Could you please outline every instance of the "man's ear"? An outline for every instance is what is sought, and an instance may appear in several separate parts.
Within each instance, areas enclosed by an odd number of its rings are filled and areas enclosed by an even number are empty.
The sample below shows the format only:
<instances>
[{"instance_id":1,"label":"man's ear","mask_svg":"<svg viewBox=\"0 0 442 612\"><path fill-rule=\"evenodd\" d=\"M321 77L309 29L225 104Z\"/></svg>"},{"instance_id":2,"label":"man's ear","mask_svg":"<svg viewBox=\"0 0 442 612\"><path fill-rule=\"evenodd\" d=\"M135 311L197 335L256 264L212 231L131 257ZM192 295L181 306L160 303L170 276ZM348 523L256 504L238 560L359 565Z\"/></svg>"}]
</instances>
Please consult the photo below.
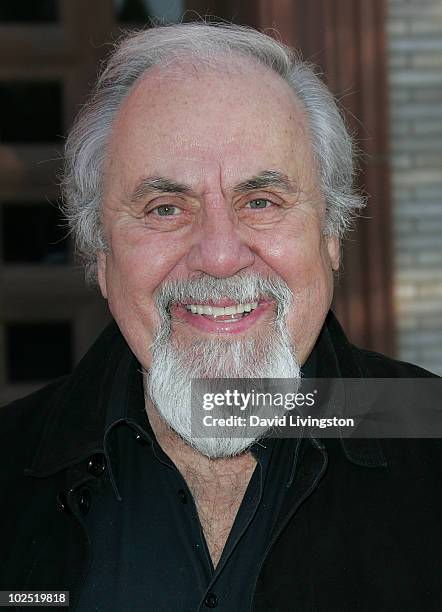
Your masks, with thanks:
<instances>
[{"instance_id":1,"label":"man's ear","mask_svg":"<svg viewBox=\"0 0 442 612\"><path fill-rule=\"evenodd\" d=\"M333 271L338 271L340 263L340 241L338 235L334 235L326 237L327 245L327 249Z\"/></svg>"},{"instance_id":2,"label":"man's ear","mask_svg":"<svg viewBox=\"0 0 442 612\"><path fill-rule=\"evenodd\" d=\"M102 295L107 300L107 290L106 273L107 255L102 251L97 251L97 273L98 281Z\"/></svg>"}]
</instances>

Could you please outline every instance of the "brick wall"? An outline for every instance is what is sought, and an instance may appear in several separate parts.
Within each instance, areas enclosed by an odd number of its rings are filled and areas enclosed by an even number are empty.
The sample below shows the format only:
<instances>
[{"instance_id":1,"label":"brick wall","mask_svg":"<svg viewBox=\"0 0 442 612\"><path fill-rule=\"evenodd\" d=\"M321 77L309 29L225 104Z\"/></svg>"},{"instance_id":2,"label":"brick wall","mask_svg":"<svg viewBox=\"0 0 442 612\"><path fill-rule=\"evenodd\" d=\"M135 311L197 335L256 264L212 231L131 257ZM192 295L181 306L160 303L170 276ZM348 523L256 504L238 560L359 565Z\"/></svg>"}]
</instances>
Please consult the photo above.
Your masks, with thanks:
<instances>
[{"instance_id":1,"label":"brick wall","mask_svg":"<svg viewBox=\"0 0 442 612\"><path fill-rule=\"evenodd\" d=\"M387 26L389 45L389 80L391 140L391 157L394 215L395 273L395 303L397 326L398 358L418 364L442 375L442 0L388 0L389 10Z\"/></svg>"}]
</instances>

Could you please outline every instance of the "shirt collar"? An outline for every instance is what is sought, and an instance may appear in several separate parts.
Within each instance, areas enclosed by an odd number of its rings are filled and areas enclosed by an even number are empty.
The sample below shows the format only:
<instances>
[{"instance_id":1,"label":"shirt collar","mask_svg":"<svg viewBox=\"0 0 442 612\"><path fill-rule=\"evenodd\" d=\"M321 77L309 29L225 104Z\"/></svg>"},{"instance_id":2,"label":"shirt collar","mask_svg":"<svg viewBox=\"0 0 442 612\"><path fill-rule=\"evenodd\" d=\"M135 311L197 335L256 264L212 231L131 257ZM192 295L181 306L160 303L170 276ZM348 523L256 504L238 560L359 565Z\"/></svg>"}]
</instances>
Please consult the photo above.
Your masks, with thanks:
<instances>
[{"instance_id":1,"label":"shirt collar","mask_svg":"<svg viewBox=\"0 0 442 612\"><path fill-rule=\"evenodd\" d=\"M115 477L117 470L118 455L114 452L110 452L111 434L114 427L123 423L131 426L134 431L151 442L155 439L155 435L150 425L145 408L143 384L143 370L131 352L125 352L114 374L105 421L105 431L103 445L106 458L111 469L111 481L117 498L120 499L118 484ZM277 443L275 438L270 437L256 442L251 446L251 452L264 469L267 466ZM302 369L303 376L312 377L316 376L317 360L317 350L315 346ZM293 468L290 472L291 476L288 481L288 487L291 483L299 451L299 438L292 444Z\"/></svg>"},{"instance_id":2,"label":"shirt collar","mask_svg":"<svg viewBox=\"0 0 442 612\"><path fill-rule=\"evenodd\" d=\"M114 451L112 433L114 428L121 424L128 425L139 435L153 444L157 443L154 433L150 425L145 408L142 374L142 370L139 364L131 353L127 353L121 360L115 373L109 398L103 446L107 461L110 468L110 479L117 499L121 499L117 478L119 457L116 448ZM277 443L277 439L269 438L257 442L251 446L251 451L263 470L269 466L270 459ZM296 453L293 458L295 462Z\"/></svg>"},{"instance_id":3,"label":"shirt collar","mask_svg":"<svg viewBox=\"0 0 442 612\"><path fill-rule=\"evenodd\" d=\"M115 322L112 322L99 338L74 371L59 388L53 397L46 426L30 468L26 470L26 474L41 477L48 476L81 461L95 453L104 451L104 436L110 425L117 420L128 420L135 428L140 426L140 419L144 419L143 426L148 422L144 407L144 402L128 401L128 393L143 397L141 368L129 348ZM358 378L364 375L342 330L331 311L325 322L315 347L318 377L339 377ZM386 462L377 440L371 439L342 439L341 444L346 458L357 465L366 467L385 466Z\"/></svg>"}]
</instances>

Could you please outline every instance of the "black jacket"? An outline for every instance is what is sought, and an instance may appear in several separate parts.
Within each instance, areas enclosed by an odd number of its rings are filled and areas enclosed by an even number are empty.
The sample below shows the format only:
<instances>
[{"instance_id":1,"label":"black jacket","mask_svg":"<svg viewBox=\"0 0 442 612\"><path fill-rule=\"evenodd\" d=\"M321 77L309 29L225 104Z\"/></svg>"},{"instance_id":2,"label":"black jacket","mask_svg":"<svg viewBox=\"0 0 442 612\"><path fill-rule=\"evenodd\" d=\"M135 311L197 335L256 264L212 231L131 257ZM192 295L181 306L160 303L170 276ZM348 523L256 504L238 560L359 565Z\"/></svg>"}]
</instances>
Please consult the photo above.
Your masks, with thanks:
<instances>
[{"instance_id":1,"label":"black jacket","mask_svg":"<svg viewBox=\"0 0 442 612\"><path fill-rule=\"evenodd\" d=\"M253 601L253 610L262 612L313 611L442 611L442 445L440 440L348 440L324 440L320 445L327 462L316 483L304 489L302 463L295 484L303 494L295 507L283 508L266 557L260 570ZM102 470L103 432L110 378L121 358L129 349L114 322L104 332L70 376L1 409L0 432L1 515L0 590L69 590L73 610L90 562L90 543L83 521ZM431 375L420 368L356 348L349 343L333 315L329 313L324 326L333 345L336 375L348 378L371 377L420 377Z\"/></svg>"}]
</instances>

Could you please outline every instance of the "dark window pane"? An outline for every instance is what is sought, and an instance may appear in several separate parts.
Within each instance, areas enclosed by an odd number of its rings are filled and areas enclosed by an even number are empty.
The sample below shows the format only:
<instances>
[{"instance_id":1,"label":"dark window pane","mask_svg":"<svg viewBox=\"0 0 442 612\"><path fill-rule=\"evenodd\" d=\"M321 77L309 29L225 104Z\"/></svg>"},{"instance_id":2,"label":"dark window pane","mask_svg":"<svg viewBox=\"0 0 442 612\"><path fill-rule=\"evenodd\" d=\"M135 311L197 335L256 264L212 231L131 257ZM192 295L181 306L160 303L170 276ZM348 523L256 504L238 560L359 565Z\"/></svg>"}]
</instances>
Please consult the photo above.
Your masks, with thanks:
<instances>
[{"instance_id":1,"label":"dark window pane","mask_svg":"<svg viewBox=\"0 0 442 612\"><path fill-rule=\"evenodd\" d=\"M120 9L118 12L118 20L123 23L141 23L148 22L150 16L148 11L143 0L124 0L124 2L120 3Z\"/></svg>"},{"instance_id":2,"label":"dark window pane","mask_svg":"<svg viewBox=\"0 0 442 612\"><path fill-rule=\"evenodd\" d=\"M55 206L43 203L27 204L20 204L4 204L2 208L3 254L3 262L8 263L28 263L56 265L68 263L68 241L66 237L68 231L59 209Z\"/></svg>"},{"instance_id":3,"label":"dark window pane","mask_svg":"<svg viewBox=\"0 0 442 612\"><path fill-rule=\"evenodd\" d=\"M72 368L72 334L70 322L61 322L59 323L13 323L6 325L6 345L7 373L8 381L12 383L17 382L47 380L69 373Z\"/></svg>"},{"instance_id":4,"label":"dark window pane","mask_svg":"<svg viewBox=\"0 0 442 612\"><path fill-rule=\"evenodd\" d=\"M184 0L114 0L118 22L128 24L149 25L149 20L162 21L169 23L179 22L185 10L185 5Z\"/></svg>"},{"instance_id":5,"label":"dark window pane","mask_svg":"<svg viewBox=\"0 0 442 612\"><path fill-rule=\"evenodd\" d=\"M0 87L0 140L5 142L18 143L53 142L58 140L62 135L62 88L60 82L1 82Z\"/></svg>"},{"instance_id":6,"label":"dark window pane","mask_svg":"<svg viewBox=\"0 0 442 612\"><path fill-rule=\"evenodd\" d=\"M53 22L58 20L58 0L3 0L0 4L0 22Z\"/></svg>"}]
</instances>

